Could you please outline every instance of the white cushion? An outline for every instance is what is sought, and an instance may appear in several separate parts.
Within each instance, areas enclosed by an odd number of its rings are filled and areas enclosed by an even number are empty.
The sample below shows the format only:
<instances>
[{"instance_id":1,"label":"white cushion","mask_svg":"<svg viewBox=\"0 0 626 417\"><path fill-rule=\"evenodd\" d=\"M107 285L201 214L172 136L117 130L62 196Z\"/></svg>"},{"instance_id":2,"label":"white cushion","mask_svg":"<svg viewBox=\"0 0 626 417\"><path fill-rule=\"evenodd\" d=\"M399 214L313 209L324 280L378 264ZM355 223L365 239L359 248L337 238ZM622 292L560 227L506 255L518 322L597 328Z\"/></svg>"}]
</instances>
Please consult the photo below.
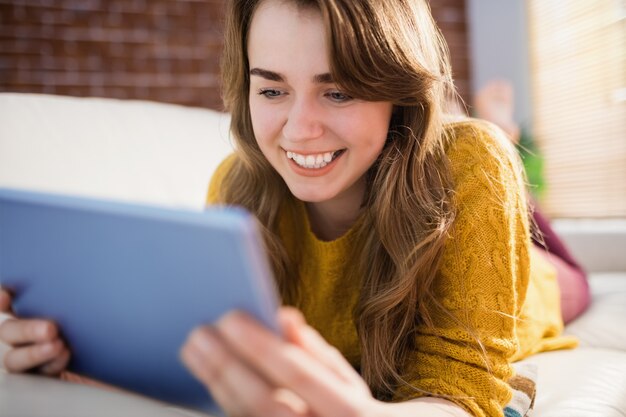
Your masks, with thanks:
<instances>
[{"instance_id":1,"label":"white cushion","mask_svg":"<svg viewBox=\"0 0 626 417\"><path fill-rule=\"evenodd\" d=\"M548 352L535 355L523 361L538 364L537 396L533 415L539 417L622 417L626 415L626 352L605 349L587 348L579 348L573 350Z\"/></svg>"},{"instance_id":2,"label":"white cushion","mask_svg":"<svg viewBox=\"0 0 626 417\"><path fill-rule=\"evenodd\" d=\"M168 405L142 396L121 391L110 391L89 386L76 384L34 375L12 375L0 369L0 416L13 417L57 416L70 417L98 417L121 416L144 417L210 417L208 414Z\"/></svg>"},{"instance_id":3,"label":"white cushion","mask_svg":"<svg viewBox=\"0 0 626 417\"><path fill-rule=\"evenodd\" d=\"M592 302L588 310L566 327L565 332L578 338L582 347L591 347L610 348L626 352L626 273L615 273L592 274L589 281L592 294Z\"/></svg>"},{"instance_id":4,"label":"white cushion","mask_svg":"<svg viewBox=\"0 0 626 417\"><path fill-rule=\"evenodd\" d=\"M229 116L215 111L141 101L126 101L110 99L68 97L32 94L0 93L0 186L116 199L128 201L199 209L203 207L210 176L221 160L232 151L228 138Z\"/></svg>"}]
</instances>

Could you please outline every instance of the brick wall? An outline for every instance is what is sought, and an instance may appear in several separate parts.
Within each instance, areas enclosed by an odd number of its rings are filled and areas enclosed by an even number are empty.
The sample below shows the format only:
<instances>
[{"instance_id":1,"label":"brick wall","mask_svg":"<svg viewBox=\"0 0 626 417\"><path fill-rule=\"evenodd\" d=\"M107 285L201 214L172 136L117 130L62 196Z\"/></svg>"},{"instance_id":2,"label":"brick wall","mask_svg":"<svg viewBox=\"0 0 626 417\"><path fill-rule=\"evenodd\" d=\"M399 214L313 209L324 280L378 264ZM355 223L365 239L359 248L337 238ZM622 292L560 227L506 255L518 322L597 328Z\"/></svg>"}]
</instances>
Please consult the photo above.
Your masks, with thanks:
<instances>
[{"instance_id":1,"label":"brick wall","mask_svg":"<svg viewBox=\"0 0 626 417\"><path fill-rule=\"evenodd\" d=\"M222 22L225 0L0 0L0 91L33 92L64 95L143 99L221 109L218 81L219 59L221 50ZM465 0L432 0L433 11L450 43L458 86L465 98L469 94L467 47L464 5Z\"/></svg>"},{"instance_id":2,"label":"brick wall","mask_svg":"<svg viewBox=\"0 0 626 417\"><path fill-rule=\"evenodd\" d=\"M450 52L455 83L463 99L467 103L471 103L471 83L468 26L466 18L466 0L430 0L433 15L442 31L447 42Z\"/></svg>"}]
</instances>

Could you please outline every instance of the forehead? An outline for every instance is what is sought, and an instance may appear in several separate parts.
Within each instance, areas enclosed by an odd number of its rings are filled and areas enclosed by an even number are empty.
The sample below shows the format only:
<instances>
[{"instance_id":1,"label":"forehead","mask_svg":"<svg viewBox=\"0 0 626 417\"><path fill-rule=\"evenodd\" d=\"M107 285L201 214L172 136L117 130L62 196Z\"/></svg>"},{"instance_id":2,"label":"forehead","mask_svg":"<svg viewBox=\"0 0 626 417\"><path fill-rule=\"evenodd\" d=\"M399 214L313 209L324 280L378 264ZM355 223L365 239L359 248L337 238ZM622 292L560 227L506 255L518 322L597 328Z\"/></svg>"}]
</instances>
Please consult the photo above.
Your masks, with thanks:
<instances>
[{"instance_id":1,"label":"forehead","mask_svg":"<svg viewBox=\"0 0 626 417\"><path fill-rule=\"evenodd\" d=\"M279 32L282 29L288 29L292 26L297 26L300 24L307 24L317 23L323 27L321 13L314 5L298 5L296 1L284 0L261 0L258 4L252 16L250 33L253 26L260 26L271 33Z\"/></svg>"},{"instance_id":2,"label":"forehead","mask_svg":"<svg viewBox=\"0 0 626 417\"><path fill-rule=\"evenodd\" d=\"M271 0L264 0L257 8L253 15L248 35L247 52L251 67L258 66L269 69L274 69L278 66L296 66L303 67L314 65L319 69L321 65L326 71L328 68L326 56L327 50L325 32L321 14L318 10L312 7L300 7L289 1Z\"/></svg>"}]
</instances>

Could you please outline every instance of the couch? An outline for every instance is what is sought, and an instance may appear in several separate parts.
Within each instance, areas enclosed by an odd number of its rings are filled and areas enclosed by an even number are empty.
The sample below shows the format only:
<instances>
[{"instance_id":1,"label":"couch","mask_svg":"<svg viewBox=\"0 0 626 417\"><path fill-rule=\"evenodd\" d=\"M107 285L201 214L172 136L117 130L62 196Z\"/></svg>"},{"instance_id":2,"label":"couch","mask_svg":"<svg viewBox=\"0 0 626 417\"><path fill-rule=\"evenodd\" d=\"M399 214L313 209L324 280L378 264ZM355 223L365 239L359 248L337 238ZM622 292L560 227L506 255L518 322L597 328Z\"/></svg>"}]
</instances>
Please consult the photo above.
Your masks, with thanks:
<instances>
[{"instance_id":1,"label":"couch","mask_svg":"<svg viewBox=\"0 0 626 417\"><path fill-rule=\"evenodd\" d=\"M0 187L13 187L201 210L210 176L221 159L232 150L228 136L229 116L215 111L149 102L91 98L77 98L31 94L0 93ZM577 349L542 353L525 360L538 366L538 384L534 415L542 417L626 417L626 220L555 221L555 227L589 272L593 298L590 309L566 327L566 333L577 336L581 343ZM101 415L176 416L201 414L130 394L108 391L33 375L11 375L0 369L0 416L97 416Z\"/></svg>"}]
</instances>

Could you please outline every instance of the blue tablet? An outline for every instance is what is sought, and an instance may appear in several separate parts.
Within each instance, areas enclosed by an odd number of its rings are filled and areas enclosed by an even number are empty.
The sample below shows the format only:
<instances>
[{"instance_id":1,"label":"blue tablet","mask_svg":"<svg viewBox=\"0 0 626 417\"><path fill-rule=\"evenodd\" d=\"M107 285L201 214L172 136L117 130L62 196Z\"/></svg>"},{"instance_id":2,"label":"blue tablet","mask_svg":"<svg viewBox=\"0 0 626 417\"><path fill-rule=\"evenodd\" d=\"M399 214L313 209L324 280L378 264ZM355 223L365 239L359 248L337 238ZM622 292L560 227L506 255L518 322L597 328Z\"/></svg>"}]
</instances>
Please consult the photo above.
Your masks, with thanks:
<instances>
[{"instance_id":1,"label":"blue tablet","mask_svg":"<svg viewBox=\"0 0 626 417\"><path fill-rule=\"evenodd\" d=\"M72 352L69 370L168 402L209 411L213 406L205 387L195 380L179 360L179 351L191 330L198 325L213 322L232 308L247 311L276 332L275 314L278 300L268 261L253 217L243 210L232 208L210 208L203 212L185 211L57 195L0 189L0 284L14 293L14 312L21 317L45 317L56 321Z\"/></svg>"}]
</instances>

